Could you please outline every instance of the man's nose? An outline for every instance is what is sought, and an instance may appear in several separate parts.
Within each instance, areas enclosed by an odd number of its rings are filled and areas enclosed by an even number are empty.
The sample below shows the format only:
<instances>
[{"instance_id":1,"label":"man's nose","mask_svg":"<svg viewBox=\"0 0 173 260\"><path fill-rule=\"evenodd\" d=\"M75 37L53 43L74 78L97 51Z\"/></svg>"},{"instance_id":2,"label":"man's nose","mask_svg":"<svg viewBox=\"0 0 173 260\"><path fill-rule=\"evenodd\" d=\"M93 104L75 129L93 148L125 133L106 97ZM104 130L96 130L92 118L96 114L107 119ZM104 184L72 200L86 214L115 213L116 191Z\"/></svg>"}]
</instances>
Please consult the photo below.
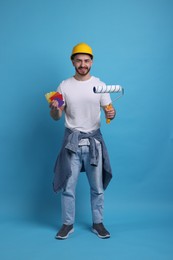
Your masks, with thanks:
<instances>
[{"instance_id":1,"label":"man's nose","mask_svg":"<svg viewBox=\"0 0 173 260\"><path fill-rule=\"evenodd\" d=\"M84 66L85 65L85 61L81 61L81 66Z\"/></svg>"}]
</instances>

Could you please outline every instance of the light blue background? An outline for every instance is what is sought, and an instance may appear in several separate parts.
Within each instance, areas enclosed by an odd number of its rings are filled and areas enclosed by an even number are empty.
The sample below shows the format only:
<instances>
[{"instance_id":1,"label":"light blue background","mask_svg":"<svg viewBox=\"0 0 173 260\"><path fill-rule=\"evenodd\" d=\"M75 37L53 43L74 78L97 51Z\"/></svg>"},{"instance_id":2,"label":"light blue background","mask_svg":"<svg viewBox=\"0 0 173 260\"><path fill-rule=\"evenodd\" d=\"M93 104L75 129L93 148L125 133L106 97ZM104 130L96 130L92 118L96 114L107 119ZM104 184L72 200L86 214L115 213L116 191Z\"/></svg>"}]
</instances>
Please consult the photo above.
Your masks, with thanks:
<instances>
[{"instance_id":1,"label":"light blue background","mask_svg":"<svg viewBox=\"0 0 173 260\"><path fill-rule=\"evenodd\" d=\"M86 1L72 0L34 0L27 1L23 0L0 0L0 78L1 94L0 167L1 243L0 257L4 260L16 259L20 260L55 259L86 259L149 260L172 259L173 255L173 193L172 189L173 179L173 82L173 38L172 34L173 22L173 0L109 0L105 1L91 0ZM117 118L106 126L104 115L101 128L110 154L114 177L105 194L105 224L112 234L111 239L102 241L90 232L91 218L88 184L84 174L80 176L77 192L77 210L75 232L67 241L55 241L54 236L61 224L60 213L60 197L52 191L53 166L61 144L64 129L63 120L55 122L50 118L48 106L44 94L55 89L62 80L73 75L74 71L69 58L73 46L82 40L92 46L95 58L92 73L108 84L120 84L125 88L125 95L114 104L117 110ZM113 100L116 94L111 94Z\"/></svg>"}]
</instances>

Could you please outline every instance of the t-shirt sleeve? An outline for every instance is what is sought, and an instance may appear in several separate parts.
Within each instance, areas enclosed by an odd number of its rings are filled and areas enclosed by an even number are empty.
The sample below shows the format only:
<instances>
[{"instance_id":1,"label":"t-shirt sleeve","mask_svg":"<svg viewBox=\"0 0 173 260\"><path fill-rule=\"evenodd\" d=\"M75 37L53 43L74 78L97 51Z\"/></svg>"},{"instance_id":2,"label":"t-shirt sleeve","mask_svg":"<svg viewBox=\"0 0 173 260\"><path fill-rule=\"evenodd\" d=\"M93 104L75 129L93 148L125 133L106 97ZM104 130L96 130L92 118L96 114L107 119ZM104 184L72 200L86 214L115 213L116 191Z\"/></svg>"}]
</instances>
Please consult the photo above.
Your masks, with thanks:
<instances>
[{"instance_id":1,"label":"t-shirt sleeve","mask_svg":"<svg viewBox=\"0 0 173 260\"><path fill-rule=\"evenodd\" d=\"M106 106L110 104L111 102L112 104L112 101L109 93L103 93L102 95L101 93L101 97L100 104L102 106Z\"/></svg>"},{"instance_id":2,"label":"t-shirt sleeve","mask_svg":"<svg viewBox=\"0 0 173 260\"><path fill-rule=\"evenodd\" d=\"M66 102L65 101L65 96L63 90L63 86L62 88L63 84L63 81L62 81L57 88L57 90L56 91L60 93L61 95L62 93L64 104L64 106Z\"/></svg>"}]
</instances>

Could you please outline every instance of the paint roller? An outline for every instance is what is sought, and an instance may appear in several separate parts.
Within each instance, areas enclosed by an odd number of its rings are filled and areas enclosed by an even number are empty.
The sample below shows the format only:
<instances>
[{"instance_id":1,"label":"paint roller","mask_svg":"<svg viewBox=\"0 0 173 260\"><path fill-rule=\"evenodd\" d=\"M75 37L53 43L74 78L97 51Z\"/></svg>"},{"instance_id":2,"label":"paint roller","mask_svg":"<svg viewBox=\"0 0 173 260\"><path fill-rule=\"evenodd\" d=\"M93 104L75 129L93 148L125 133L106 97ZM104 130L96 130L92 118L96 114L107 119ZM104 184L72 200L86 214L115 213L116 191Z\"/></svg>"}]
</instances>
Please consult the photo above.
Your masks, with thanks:
<instances>
[{"instance_id":1,"label":"paint roller","mask_svg":"<svg viewBox=\"0 0 173 260\"><path fill-rule=\"evenodd\" d=\"M102 86L94 86L93 88L93 92L96 93L120 93L122 94L118 96L112 101L115 101L121 97L123 94L124 96L124 88L119 85L104 85ZM113 104L110 104L105 107L109 110L110 108L111 110L112 105ZM107 118L106 121L106 123L110 123L111 120Z\"/></svg>"}]
</instances>

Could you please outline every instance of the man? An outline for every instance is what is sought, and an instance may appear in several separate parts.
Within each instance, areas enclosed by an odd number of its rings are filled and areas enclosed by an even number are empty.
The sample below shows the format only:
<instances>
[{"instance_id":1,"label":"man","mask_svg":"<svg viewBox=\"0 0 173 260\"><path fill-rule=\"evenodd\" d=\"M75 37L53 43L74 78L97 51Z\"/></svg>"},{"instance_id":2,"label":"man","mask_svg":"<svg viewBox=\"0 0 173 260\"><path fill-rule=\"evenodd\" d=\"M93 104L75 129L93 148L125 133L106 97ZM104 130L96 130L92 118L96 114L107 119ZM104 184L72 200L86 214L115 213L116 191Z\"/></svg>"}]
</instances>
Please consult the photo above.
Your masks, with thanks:
<instances>
[{"instance_id":1,"label":"man","mask_svg":"<svg viewBox=\"0 0 173 260\"><path fill-rule=\"evenodd\" d=\"M61 191L62 215L62 226L56 236L57 239L66 239L74 230L73 226L75 221L75 190L78 178L81 171L85 171L87 176L90 187L91 200L92 218L93 222L92 231L97 234L99 238L109 238L110 234L106 229L103 224L104 191L112 177L111 169L107 151L100 129L100 111L102 107L106 117L111 120L116 116L115 108L107 109L107 105L111 104L111 99L109 93L97 94L93 92L93 86L106 85L95 77L89 73L93 63L93 55L91 47L85 43L79 43L73 48L71 58L72 63L75 69L75 75L72 77L63 81L56 90L63 95L64 105L60 108L58 107L58 103L55 99L50 106L50 115L55 120L59 120L61 117L63 112L65 112L65 132L63 144L55 165L54 191Z\"/></svg>"}]
</instances>

